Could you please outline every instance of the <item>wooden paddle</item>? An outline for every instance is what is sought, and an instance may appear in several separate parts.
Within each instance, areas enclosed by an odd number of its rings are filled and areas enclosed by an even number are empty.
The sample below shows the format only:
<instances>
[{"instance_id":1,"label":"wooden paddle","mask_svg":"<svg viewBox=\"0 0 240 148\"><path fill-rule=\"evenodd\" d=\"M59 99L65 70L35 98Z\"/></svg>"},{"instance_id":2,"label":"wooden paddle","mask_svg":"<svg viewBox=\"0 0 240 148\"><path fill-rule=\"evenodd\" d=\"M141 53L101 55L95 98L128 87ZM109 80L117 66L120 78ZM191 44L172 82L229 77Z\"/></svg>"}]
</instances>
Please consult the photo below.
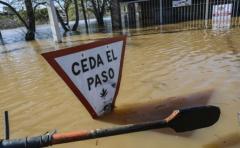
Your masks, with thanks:
<instances>
[{"instance_id":1,"label":"wooden paddle","mask_svg":"<svg viewBox=\"0 0 240 148\"><path fill-rule=\"evenodd\" d=\"M71 142L97 138L123 134L153 129L169 127L173 129L177 132L183 132L211 126L218 121L220 114L220 109L215 106L202 106L177 110L176 110L164 120L160 120L151 122L147 122L138 124L132 124L115 127L111 128L103 129L97 129L89 131L81 131L65 133L59 133L48 134L40 136L23 139L9 140L3 140L0 145L0 147L6 148L13 147L19 148L32 147L40 147L58 144L67 143Z\"/></svg>"}]
</instances>

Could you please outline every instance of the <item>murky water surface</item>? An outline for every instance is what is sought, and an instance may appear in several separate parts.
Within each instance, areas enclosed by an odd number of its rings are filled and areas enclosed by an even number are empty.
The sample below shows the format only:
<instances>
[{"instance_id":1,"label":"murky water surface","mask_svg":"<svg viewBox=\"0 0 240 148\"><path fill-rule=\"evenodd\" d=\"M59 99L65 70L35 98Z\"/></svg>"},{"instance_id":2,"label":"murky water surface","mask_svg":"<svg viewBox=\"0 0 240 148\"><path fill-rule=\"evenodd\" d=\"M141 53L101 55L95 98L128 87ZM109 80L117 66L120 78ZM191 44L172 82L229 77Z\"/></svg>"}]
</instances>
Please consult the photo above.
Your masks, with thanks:
<instances>
[{"instance_id":1,"label":"murky water surface","mask_svg":"<svg viewBox=\"0 0 240 148\"><path fill-rule=\"evenodd\" d=\"M212 30L190 31L129 37L127 42L122 81L119 94L117 98L115 111L111 114L99 120L93 120L84 107L61 79L43 58L40 54L44 52L56 50L62 48L81 44L94 41L94 39L106 37L110 37L112 35L98 34L86 36L73 36L64 39L64 42L58 45L49 40L39 40L31 42L21 42L0 46L0 113L7 109L10 113L11 138L39 135L51 130L56 129L60 132L88 129L110 127L125 124L159 119L163 118L173 110L182 107L209 104L219 106L222 112L220 119L214 126L186 133L178 134L169 129L165 129L153 130L105 138L55 146L53 147L101 147L108 148L117 147L122 148L145 147L196 147L213 148L240 147L240 122L237 115L240 110L240 29L230 29L232 30L221 32L213 32Z\"/></svg>"}]
</instances>

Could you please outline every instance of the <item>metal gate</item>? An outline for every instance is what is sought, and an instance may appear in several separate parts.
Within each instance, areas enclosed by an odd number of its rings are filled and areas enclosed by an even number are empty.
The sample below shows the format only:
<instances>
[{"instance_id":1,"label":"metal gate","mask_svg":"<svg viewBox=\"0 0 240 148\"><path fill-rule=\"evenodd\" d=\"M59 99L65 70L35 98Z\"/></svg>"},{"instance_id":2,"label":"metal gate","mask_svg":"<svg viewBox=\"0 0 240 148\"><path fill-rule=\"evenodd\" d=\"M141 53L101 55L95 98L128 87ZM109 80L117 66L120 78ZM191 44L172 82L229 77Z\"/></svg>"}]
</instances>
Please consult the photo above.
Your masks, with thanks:
<instances>
[{"instance_id":1,"label":"metal gate","mask_svg":"<svg viewBox=\"0 0 240 148\"><path fill-rule=\"evenodd\" d=\"M185 30L198 29L203 29L207 28L212 29L228 29L232 27L240 27L240 0L122 0L120 3L121 7L122 25L125 31L132 33L131 28L137 28L142 31L147 30L157 30L161 32L168 32ZM133 30L136 31L136 29Z\"/></svg>"}]
</instances>

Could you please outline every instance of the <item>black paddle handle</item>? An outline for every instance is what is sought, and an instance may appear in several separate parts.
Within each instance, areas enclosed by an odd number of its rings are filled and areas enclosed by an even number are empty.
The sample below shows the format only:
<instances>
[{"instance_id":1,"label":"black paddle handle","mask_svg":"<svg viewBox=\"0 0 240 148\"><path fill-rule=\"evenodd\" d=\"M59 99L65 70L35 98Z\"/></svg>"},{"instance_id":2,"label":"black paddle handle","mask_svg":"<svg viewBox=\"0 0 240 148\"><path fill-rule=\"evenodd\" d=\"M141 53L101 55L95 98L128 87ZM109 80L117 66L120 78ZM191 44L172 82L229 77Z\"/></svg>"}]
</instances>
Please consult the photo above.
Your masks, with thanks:
<instances>
[{"instance_id":1,"label":"black paddle handle","mask_svg":"<svg viewBox=\"0 0 240 148\"><path fill-rule=\"evenodd\" d=\"M47 135L43 135L34 137L28 137L20 139L4 140L0 141L0 148L37 148L49 146L51 145L52 135L46 134Z\"/></svg>"}]
</instances>

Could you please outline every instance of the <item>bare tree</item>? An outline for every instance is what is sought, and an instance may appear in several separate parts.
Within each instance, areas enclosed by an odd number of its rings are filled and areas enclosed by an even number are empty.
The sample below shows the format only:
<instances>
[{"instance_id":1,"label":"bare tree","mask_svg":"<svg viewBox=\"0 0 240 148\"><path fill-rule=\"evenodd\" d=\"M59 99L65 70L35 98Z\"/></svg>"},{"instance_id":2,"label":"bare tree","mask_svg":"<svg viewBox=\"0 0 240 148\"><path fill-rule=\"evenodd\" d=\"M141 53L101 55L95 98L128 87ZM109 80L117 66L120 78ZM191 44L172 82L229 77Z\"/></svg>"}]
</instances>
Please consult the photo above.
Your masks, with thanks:
<instances>
[{"instance_id":1,"label":"bare tree","mask_svg":"<svg viewBox=\"0 0 240 148\"><path fill-rule=\"evenodd\" d=\"M119 0L111 0L110 5L111 14L112 26L113 30L118 30L122 28L121 22L121 18L120 7Z\"/></svg>"},{"instance_id":2,"label":"bare tree","mask_svg":"<svg viewBox=\"0 0 240 148\"><path fill-rule=\"evenodd\" d=\"M103 18L106 12L106 10L109 6L109 0L89 0L89 7L92 8L88 10L92 11L95 16L97 20L98 25L101 27L105 26L104 25L104 21Z\"/></svg>"},{"instance_id":3,"label":"bare tree","mask_svg":"<svg viewBox=\"0 0 240 148\"><path fill-rule=\"evenodd\" d=\"M35 38L35 19L33 11L32 2L31 0L24 0L26 8L27 16L27 20L26 22L23 18L12 5L6 2L0 0L0 4L7 6L19 19L23 24L26 27L27 31L26 35L25 36L25 40L34 40Z\"/></svg>"},{"instance_id":4,"label":"bare tree","mask_svg":"<svg viewBox=\"0 0 240 148\"><path fill-rule=\"evenodd\" d=\"M56 12L58 19L60 23L60 24L64 30L66 32L70 30L69 22L69 18L68 14L71 2L73 1L69 0L55 0L55 1L58 5L54 8L56 8ZM66 20L65 22L62 16L62 15L65 15L66 16Z\"/></svg>"},{"instance_id":5,"label":"bare tree","mask_svg":"<svg viewBox=\"0 0 240 148\"><path fill-rule=\"evenodd\" d=\"M75 16L75 22L72 28L72 31L76 31L78 27L79 23L79 14L78 5L78 1L76 0L74 0Z\"/></svg>"},{"instance_id":6,"label":"bare tree","mask_svg":"<svg viewBox=\"0 0 240 148\"><path fill-rule=\"evenodd\" d=\"M34 4L34 14L35 12L37 8L37 7L43 5L44 7L47 3L45 0L43 1L34 0L33 2Z\"/></svg>"},{"instance_id":7,"label":"bare tree","mask_svg":"<svg viewBox=\"0 0 240 148\"><path fill-rule=\"evenodd\" d=\"M87 34L88 32L89 34L88 25L86 14L86 10L85 7L84 2L85 1L81 0L81 5L83 13L85 24Z\"/></svg>"},{"instance_id":8,"label":"bare tree","mask_svg":"<svg viewBox=\"0 0 240 148\"><path fill-rule=\"evenodd\" d=\"M75 11L75 22L72 28L70 27L69 22L69 10L72 3L72 0L55 0L55 1L57 4L56 11L58 19L62 27L65 31L66 32L70 30L75 31L77 30L79 23L79 15L78 4L78 0L73 0L74 7ZM64 21L63 15L67 17L66 18Z\"/></svg>"},{"instance_id":9,"label":"bare tree","mask_svg":"<svg viewBox=\"0 0 240 148\"><path fill-rule=\"evenodd\" d=\"M13 6L10 6L12 5L8 3L0 0L0 4L7 6L19 19L28 30L28 25L24 19L22 17L16 10Z\"/></svg>"}]
</instances>

